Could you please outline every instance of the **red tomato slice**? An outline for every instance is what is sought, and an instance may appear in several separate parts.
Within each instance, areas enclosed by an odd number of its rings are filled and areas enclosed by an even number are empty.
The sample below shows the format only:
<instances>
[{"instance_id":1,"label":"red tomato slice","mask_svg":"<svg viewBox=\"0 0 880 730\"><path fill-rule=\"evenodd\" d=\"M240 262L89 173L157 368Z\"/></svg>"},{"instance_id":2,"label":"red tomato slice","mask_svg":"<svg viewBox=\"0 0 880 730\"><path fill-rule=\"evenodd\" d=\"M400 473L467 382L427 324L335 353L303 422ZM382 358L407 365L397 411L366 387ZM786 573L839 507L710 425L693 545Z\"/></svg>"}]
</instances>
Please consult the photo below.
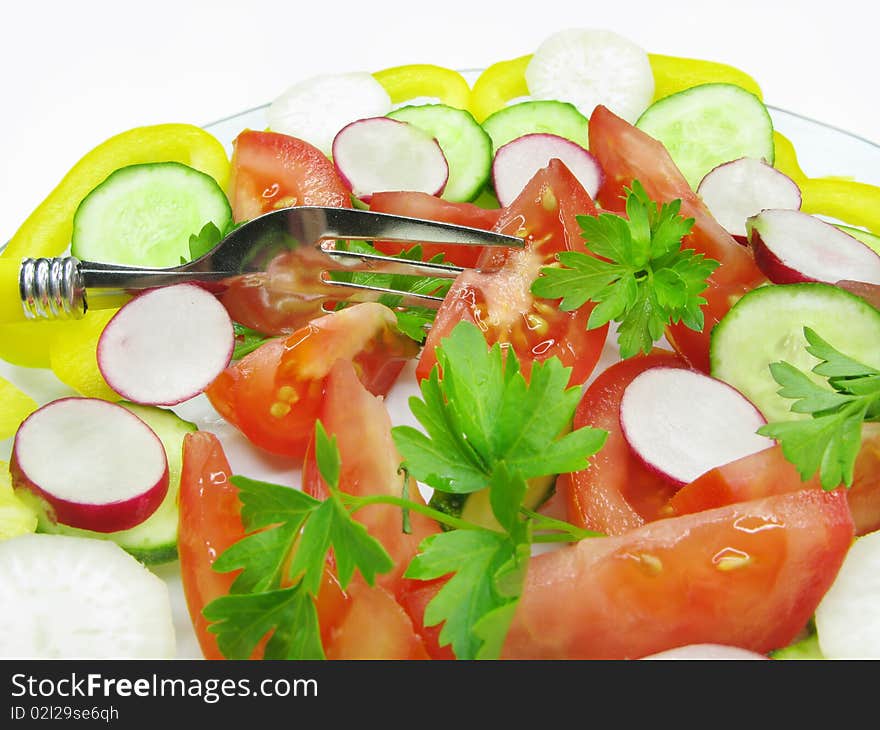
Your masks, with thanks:
<instances>
[{"instance_id":1,"label":"red tomato slice","mask_svg":"<svg viewBox=\"0 0 880 730\"><path fill-rule=\"evenodd\" d=\"M374 394L386 394L408 359L414 357L418 350L416 343L398 332L393 313L381 304L363 303L321 317L285 339L269 341L225 370L206 391L211 403L224 418L235 426L256 445L271 452L294 457L302 457L313 431L323 395L325 378L338 358L353 361L366 388Z\"/></svg>"},{"instance_id":2,"label":"red tomato slice","mask_svg":"<svg viewBox=\"0 0 880 730\"><path fill-rule=\"evenodd\" d=\"M821 485L818 475L803 483L796 468L785 458L779 445L710 470L679 490L670 500L669 507L673 514L680 515L807 488L820 489ZM845 493L854 520L856 535L862 535L880 529L880 424L866 423L863 427L862 447L856 460L853 485Z\"/></svg>"},{"instance_id":3,"label":"red tomato slice","mask_svg":"<svg viewBox=\"0 0 880 730\"><path fill-rule=\"evenodd\" d=\"M605 445L592 459L587 469L558 478L557 488L567 505L568 520L575 524L610 535L622 534L664 515L664 508L676 487L646 466L632 451L624 437L619 418L619 409L624 390L635 377L651 367L659 366L687 368L687 364L672 352L656 349L652 353L623 360L604 370L587 389L575 413L573 429L589 425L609 432Z\"/></svg>"},{"instance_id":4,"label":"red tomato slice","mask_svg":"<svg viewBox=\"0 0 880 730\"><path fill-rule=\"evenodd\" d=\"M248 220L275 209L300 205L313 205L337 207L351 207L350 193L341 181L329 159L317 148L299 139L281 133L245 130L234 140L229 185L233 214L236 221Z\"/></svg>"},{"instance_id":5,"label":"red tomato slice","mask_svg":"<svg viewBox=\"0 0 880 730\"><path fill-rule=\"evenodd\" d=\"M700 643L725 644L764 653L789 644L804 627L836 575L852 540L854 527L842 492L802 491L650 523L624 535L584 540L574 546L537 556L530 562L524 593L505 644L504 657L518 659L634 659L678 646Z\"/></svg>"},{"instance_id":6,"label":"red tomato slice","mask_svg":"<svg viewBox=\"0 0 880 730\"><path fill-rule=\"evenodd\" d=\"M215 635L207 632L207 622L201 611L212 600L227 595L237 573L217 573L210 568L221 553L245 535L240 515L241 505L238 498L238 490L229 481L232 472L220 442L215 435L208 432L197 432L185 435L179 501L179 527L178 546L181 576L186 602L199 644L206 659L223 659Z\"/></svg>"},{"instance_id":7,"label":"red tomato slice","mask_svg":"<svg viewBox=\"0 0 880 730\"><path fill-rule=\"evenodd\" d=\"M487 249L477 266L492 272L464 271L457 279L439 310L426 341L416 374L419 379L426 378L436 362L435 349L460 321L471 321L483 330L489 343L499 342L514 349L520 360L524 374L528 376L533 361L542 361L557 355L564 365L572 368L570 384L582 384L590 375L599 359L607 333L607 325L590 331L585 328L592 307L588 305L573 312L560 312L554 301L535 298L529 290L541 267L553 263L557 253L568 250L586 251L576 219L577 215L596 215L596 210L591 199L562 162L553 159L547 167L539 171L516 200L503 210L494 231L523 236L528 241L524 249Z\"/></svg>"},{"instance_id":8,"label":"red tomato slice","mask_svg":"<svg viewBox=\"0 0 880 730\"><path fill-rule=\"evenodd\" d=\"M739 297L765 280L756 265L749 249L742 246L716 222L700 199L688 184L661 143L609 111L606 107L599 104L591 115L589 129L590 150L598 159L606 174L597 198L605 209L625 214L625 189L637 178L652 199L660 203L681 199L681 215L695 219L693 229L685 240L686 246L722 263L709 278L709 288L703 294L707 301L703 308L705 323L703 332L695 332L680 324L668 328L667 337L679 353L698 369L709 373L709 340L712 329Z\"/></svg>"},{"instance_id":9,"label":"red tomato slice","mask_svg":"<svg viewBox=\"0 0 880 730\"><path fill-rule=\"evenodd\" d=\"M496 224L501 213L500 209L486 209L470 203L460 203L450 202L426 193L401 191L403 192L380 192L373 195L370 204L371 211L419 218L489 230ZM428 260L438 254L444 254L446 262L467 268L476 267L484 248L480 246L422 244L423 260ZM409 247L396 243L385 241L378 241L374 243L381 252L394 255Z\"/></svg>"}]
</instances>

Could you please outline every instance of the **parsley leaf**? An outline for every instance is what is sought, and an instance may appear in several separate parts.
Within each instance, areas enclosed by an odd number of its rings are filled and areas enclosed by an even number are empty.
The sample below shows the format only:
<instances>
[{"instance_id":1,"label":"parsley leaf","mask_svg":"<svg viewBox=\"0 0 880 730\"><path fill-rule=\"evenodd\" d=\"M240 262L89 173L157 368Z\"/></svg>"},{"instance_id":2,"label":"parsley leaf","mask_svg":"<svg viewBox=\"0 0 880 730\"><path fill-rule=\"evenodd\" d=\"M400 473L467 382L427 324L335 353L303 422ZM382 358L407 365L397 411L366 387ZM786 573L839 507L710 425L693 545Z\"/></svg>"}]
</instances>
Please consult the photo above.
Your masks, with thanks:
<instances>
[{"instance_id":1,"label":"parsley leaf","mask_svg":"<svg viewBox=\"0 0 880 730\"><path fill-rule=\"evenodd\" d=\"M410 398L410 409L427 433L408 426L392 428L392 436L408 470L415 478L442 492L469 493L485 488L498 465L504 461L507 469L525 479L587 468L588 457L601 448L606 437L605 431L587 428L567 433L580 396L580 388L568 386L569 371L555 358L533 365L529 384L520 372L515 356L503 357L500 345L488 348L480 330L473 324L461 322L437 350L438 366L421 385L422 399Z\"/></svg>"},{"instance_id":2,"label":"parsley leaf","mask_svg":"<svg viewBox=\"0 0 880 730\"><path fill-rule=\"evenodd\" d=\"M200 229L199 233L190 235L188 243L190 256L188 260L181 256L181 264L186 263L190 260L194 260L204 255L213 249L216 245L233 231L242 226L246 221L235 223L231 223L221 231L213 221L209 221Z\"/></svg>"},{"instance_id":3,"label":"parsley leaf","mask_svg":"<svg viewBox=\"0 0 880 730\"><path fill-rule=\"evenodd\" d=\"M531 291L539 297L561 299L560 308L566 311L577 309L589 301L597 303L588 320L588 328L594 329L613 321L619 322L618 342L622 358L628 358L640 352L648 352L668 324L682 322L691 329L702 331L704 319L701 307L707 301L699 295L708 287L707 279L720 263L690 249L681 249L682 240L690 231L694 220L680 217L681 200L660 205L651 200L637 179L627 191L626 207L627 219L611 213L577 217L592 255L571 251L558 254L559 265L542 268L541 275L532 285Z\"/></svg>"},{"instance_id":4,"label":"parsley leaf","mask_svg":"<svg viewBox=\"0 0 880 730\"><path fill-rule=\"evenodd\" d=\"M452 280L444 277L420 276L380 272L359 272L331 271L329 275L332 281L349 282L414 294L425 294L444 297L452 285ZM420 343L426 339L427 331L436 316L436 309L415 305L403 305L404 296L396 294L382 294L376 300L393 310L397 319L398 328L403 334ZM378 256L388 256L365 241L337 241L336 246L337 250L348 250ZM410 249L401 251L394 257L416 262L422 261L422 246L416 245ZM429 260L433 263L443 263L443 256L439 254ZM340 302L338 308L350 305L345 302Z\"/></svg>"},{"instance_id":5,"label":"parsley leaf","mask_svg":"<svg viewBox=\"0 0 880 730\"><path fill-rule=\"evenodd\" d=\"M811 371L825 378L829 387L824 387L787 362L777 362L770 365L771 374L780 386L779 395L793 399L792 412L811 415L812 419L772 423L761 427L757 433L778 440L786 458L797 467L802 479L807 480L819 471L822 488L834 489L842 483L851 487L854 476L854 467L861 445L861 426L865 420L880 420L880 371L857 361L838 351L809 327L804 327L804 335L808 343L806 350L820 361Z\"/></svg>"},{"instance_id":6,"label":"parsley leaf","mask_svg":"<svg viewBox=\"0 0 880 730\"><path fill-rule=\"evenodd\" d=\"M234 321L233 326L235 337L235 344L232 359L237 360L242 358L259 347L265 342L273 337L254 329L248 327Z\"/></svg>"},{"instance_id":7,"label":"parsley leaf","mask_svg":"<svg viewBox=\"0 0 880 730\"><path fill-rule=\"evenodd\" d=\"M370 535L362 524L355 521L338 493L340 465L335 439L330 439L320 422L316 426L316 454L319 470L330 488L330 496L323 502L292 488L235 476L231 480L239 490L242 519L247 535L225 550L212 565L217 572L241 571L233 583L229 595L214 600L205 607L203 614L211 623L208 628L218 636L218 645L226 657L247 659L265 634L273 634L265 649L265 658L323 658L315 601L319 590L329 554L332 549L337 578L343 590L358 570L369 585L373 585L377 574L389 571L394 563L381 543Z\"/></svg>"}]
</instances>

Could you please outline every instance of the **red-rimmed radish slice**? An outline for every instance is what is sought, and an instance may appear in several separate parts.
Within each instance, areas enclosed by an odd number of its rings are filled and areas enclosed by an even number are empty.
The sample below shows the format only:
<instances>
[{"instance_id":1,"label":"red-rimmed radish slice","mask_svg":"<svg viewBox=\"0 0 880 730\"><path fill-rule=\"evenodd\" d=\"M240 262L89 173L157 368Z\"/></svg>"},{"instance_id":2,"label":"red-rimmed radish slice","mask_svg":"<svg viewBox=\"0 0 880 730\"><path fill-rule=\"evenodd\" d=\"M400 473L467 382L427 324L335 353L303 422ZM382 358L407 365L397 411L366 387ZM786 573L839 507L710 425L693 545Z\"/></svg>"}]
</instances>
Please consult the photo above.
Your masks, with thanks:
<instances>
[{"instance_id":1,"label":"red-rimmed radish slice","mask_svg":"<svg viewBox=\"0 0 880 730\"><path fill-rule=\"evenodd\" d=\"M667 650L643 657L642 660L768 660L768 657L762 654L738 647L719 644L692 644Z\"/></svg>"},{"instance_id":2,"label":"red-rimmed radish slice","mask_svg":"<svg viewBox=\"0 0 880 730\"><path fill-rule=\"evenodd\" d=\"M175 633L168 585L113 542L84 537L30 534L0 542L0 611L4 624L0 637L0 657L30 659L168 659L175 657Z\"/></svg>"},{"instance_id":3,"label":"red-rimmed radish slice","mask_svg":"<svg viewBox=\"0 0 880 730\"><path fill-rule=\"evenodd\" d=\"M392 103L387 91L370 73L362 72L317 75L301 81L288 89L271 103L267 111L267 120L271 130L298 138L310 143L329 156L335 135L346 125L357 119L382 116L391 111Z\"/></svg>"},{"instance_id":4,"label":"red-rimmed radish slice","mask_svg":"<svg viewBox=\"0 0 880 730\"><path fill-rule=\"evenodd\" d=\"M684 484L689 483L708 470L772 446L776 442L755 433L766 421L756 407L737 390L723 382L696 371L662 366L649 369L637 376L625 389L620 406L620 424L627 442L637 456L650 468L674 483Z\"/></svg>"},{"instance_id":5,"label":"red-rimmed radish slice","mask_svg":"<svg viewBox=\"0 0 880 730\"><path fill-rule=\"evenodd\" d=\"M698 187L697 192L715 219L731 234L743 239L747 237L746 220L766 209L800 209L802 198L798 185L789 177L762 160L744 157L717 166L704 176Z\"/></svg>"},{"instance_id":6,"label":"red-rimmed radish slice","mask_svg":"<svg viewBox=\"0 0 880 730\"><path fill-rule=\"evenodd\" d=\"M31 491L48 505L50 514L55 521L70 526L105 533L128 529L141 523L155 511L163 500L168 489L169 473L165 450L156 433L142 420L122 406L104 400L85 398L64 398L49 403L36 411L20 425L14 440L10 469L14 487Z\"/></svg>"},{"instance_id":7,"label":"red-rimmed radish slice","mask_svg":"<svg viewBox=\"0 0 880 730\"><path fill-rule=\"evenodd\" d=\"M597 160L585 149L572 141L556 135L543 133L535 133L519 137L499 148L495 156L492 167L493 186L499 202L502 206L510 205L539 170L547 166L552 158L561 160L582 185L591 198L595 197L602 183L603 173Z\"/></svg>"},{"instance_id":8,"label":"red-rimmed radish slice","mask_svg":"<svg viewBox=\"0 0 880 730\"><path fill-rule=\"evenodd\" d=\"M880 310L880 285L863 282L847 280L842 280L834 283L839 287L848 291L860 297L876 308Z\"/></svg>"},{"instance_id":9,"label":"red-rimmed radish slice","mask_svg":"<svg viewBox=\"0 0 880 730\"><path fill-rule=\"evenodd\" d=\"M375 192L407 190L439 195L443 192L449 173L448 163L436 139L414 125L385 117L376 117L356 121L343 128L335 137L332 148L334 164L343 181L356 197L367 203Z\"/></svg>"},{"instance_id":10,"label":"red-rimmed radish slice","mask_svg":"<svg viewBox=\"0 0 880 730\"><path fill-rule=\"evenodd\" d=\"M763 211L747 220L747 228L756 263L772 282L780 284L814 281L828 283L847 280L880 285L880 256L867 245L819 218L800 211L775 209Z\"/></svg>"},{"instance_id":11,"label":"red-rimmed radish slice","mask_svg":"<svg viewBox=\"0 0 880 730\"><path fill-rule=\"evenodd\" d=\"M100 337L97 350L98 367L106 381L118 394L133 402L151 405L176 405L201 393L229 364L234 349L235 337L232 322L226 310L212 294L195 284L179 284L151 290L125 304L106 326Z\"/></svg>"}]
</instances>

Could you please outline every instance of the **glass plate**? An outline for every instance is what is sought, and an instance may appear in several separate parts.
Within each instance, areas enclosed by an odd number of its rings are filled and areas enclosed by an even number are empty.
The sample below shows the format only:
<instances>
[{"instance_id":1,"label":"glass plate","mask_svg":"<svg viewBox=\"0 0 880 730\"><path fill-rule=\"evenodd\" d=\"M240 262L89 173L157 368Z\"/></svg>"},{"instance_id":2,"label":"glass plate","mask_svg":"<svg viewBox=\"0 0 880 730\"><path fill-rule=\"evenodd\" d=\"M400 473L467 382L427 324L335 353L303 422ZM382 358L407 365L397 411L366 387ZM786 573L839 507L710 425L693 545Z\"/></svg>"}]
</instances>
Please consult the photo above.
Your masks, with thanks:
<instances>
[{"instance_id":1,"label":"glass plate","mask_svg":"<svg viewBox=\"0 0 880 730\"><path fill-rule=\"evenodd\" d=\"M803 169L809 176L842 175L880 186L880 145L797 114L769 106L775 128L793 142ZM215 432L223 444L234 472L258 479L299 486L299 467L287 459L266 454L253 447L231 426L222 420L203 395L172 409L181 417L194 423L201 429ZM177 657L182 658L202 658L184 601L177 563L155 568L155 572L165 580L170 590L177 641ZM18 368L0 360L0 376L7 378L42 404L59 397L74 394L69 388L58 381L50 371ZM205 127L225 144L230 154L232 141L242 129L266 129L266 104L209 124ZM417 392L414 375L415 364L410 364L385 400L394 423L416 425L407 407L407 399ZM611 336L595 373L599 372L617 359L616 347ZM13 439L0 442L0 459L8 460ZM466 71L465 75L471 83L476 77L477 71Z\"/></svg>"}]
</instances>

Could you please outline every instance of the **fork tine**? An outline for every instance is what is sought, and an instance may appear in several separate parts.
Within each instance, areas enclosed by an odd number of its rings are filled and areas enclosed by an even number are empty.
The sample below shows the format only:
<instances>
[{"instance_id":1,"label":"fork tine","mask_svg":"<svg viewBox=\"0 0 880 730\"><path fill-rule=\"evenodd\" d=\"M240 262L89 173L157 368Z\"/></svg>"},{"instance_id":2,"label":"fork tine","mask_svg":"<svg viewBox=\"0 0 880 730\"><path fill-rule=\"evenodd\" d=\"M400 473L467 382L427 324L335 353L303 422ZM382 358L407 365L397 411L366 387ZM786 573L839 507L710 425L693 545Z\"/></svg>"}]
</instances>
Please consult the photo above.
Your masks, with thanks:
<instances>
[{"instance_id":1,"label":"fork tine","mask_svg":"<svg viewBox=\"0 0 880 730\"><path fill-rule=\"evenodd\" d=\"M399 242L415 242L485 246L523 247L524 241L520 238L469 227L356 209L323 209L324 217L325 238L337 238L357 240L385 240Z\"/></svg>"}]
</instances>

